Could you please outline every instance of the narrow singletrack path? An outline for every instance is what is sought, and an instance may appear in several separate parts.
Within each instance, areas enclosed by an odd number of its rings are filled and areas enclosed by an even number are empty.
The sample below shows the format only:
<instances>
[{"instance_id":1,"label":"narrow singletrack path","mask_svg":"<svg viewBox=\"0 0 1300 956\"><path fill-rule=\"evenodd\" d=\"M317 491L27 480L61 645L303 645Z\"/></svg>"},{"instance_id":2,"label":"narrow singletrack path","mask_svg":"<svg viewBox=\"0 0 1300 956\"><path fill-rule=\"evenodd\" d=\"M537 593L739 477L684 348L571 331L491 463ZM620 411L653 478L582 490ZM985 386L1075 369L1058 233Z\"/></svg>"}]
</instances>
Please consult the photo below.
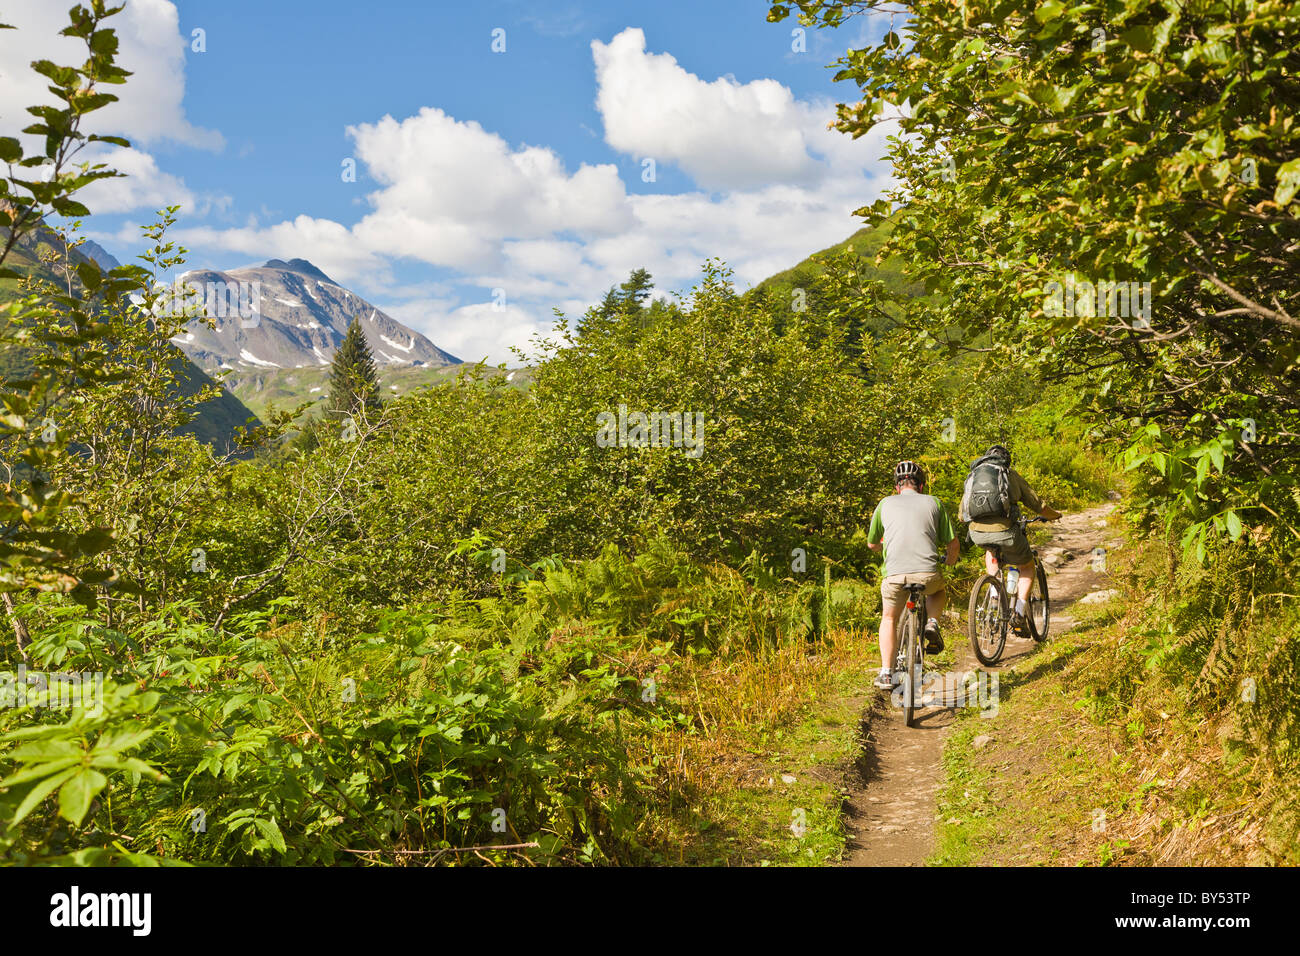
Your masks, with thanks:
<instances>
[{"instance_id":1,"label":"narrow singletrack path","mask_svg":"<svg viewBox=\"0 0 1300 956\"><path fill-rule=\"evenodd\" d=\"M916 727L905 727L900 709L885 692L877 691L863 719L863 749L850 773L844 812L849 835L843 866L920 866L934 850L935 797L942 780L941 760L946 732L955 720L956 687L961 675L979 666L970 650L964 612L959 620L944 619L944 643L958 642L957 664L934 689L947 689L943 705L917 710ZM1049 642L1075 625L1069 610L1079 599L1106 586L1105 568L1093 549L1117 546L1117 533L1105 529L1105 517L1115 506L1110 503L1069 515L1051 526L1052 540L1037 550L1047 568L1052 613ZM993 673L1014 665L1034 652L1034 642L1011 635L998 668L986 668ZM950 595L949 607L964 608L967 594Z\"/></svg>"}]
</instances>

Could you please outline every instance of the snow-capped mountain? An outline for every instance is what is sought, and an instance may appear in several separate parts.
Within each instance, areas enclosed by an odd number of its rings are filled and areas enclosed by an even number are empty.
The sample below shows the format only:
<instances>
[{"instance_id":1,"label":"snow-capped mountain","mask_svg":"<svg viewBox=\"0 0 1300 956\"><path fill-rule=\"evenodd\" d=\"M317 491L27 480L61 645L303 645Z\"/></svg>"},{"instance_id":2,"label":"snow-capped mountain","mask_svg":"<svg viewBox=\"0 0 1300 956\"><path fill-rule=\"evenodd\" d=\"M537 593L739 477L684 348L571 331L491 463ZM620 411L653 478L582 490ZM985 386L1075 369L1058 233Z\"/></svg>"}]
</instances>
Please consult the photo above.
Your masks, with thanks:
<instances>
[{"instance_id":1,"label":"snow-capped mountain","mask_svg":"<svg viewBox=\"0 0 1300 956\"><path fill-rule=\"evenodd\" d=\"M255 370L288 369L328 365L354 316L360 317L361 325L378 366L447 366L461 361L342 286L304 259L269 260L264 265L227 271L195 270L177 276L177 283L191 290L201 290L206 313L216 318L215 330L197 319L174 342L205 370L230 369L238 376Z\"/></svg>"}]
</instances>

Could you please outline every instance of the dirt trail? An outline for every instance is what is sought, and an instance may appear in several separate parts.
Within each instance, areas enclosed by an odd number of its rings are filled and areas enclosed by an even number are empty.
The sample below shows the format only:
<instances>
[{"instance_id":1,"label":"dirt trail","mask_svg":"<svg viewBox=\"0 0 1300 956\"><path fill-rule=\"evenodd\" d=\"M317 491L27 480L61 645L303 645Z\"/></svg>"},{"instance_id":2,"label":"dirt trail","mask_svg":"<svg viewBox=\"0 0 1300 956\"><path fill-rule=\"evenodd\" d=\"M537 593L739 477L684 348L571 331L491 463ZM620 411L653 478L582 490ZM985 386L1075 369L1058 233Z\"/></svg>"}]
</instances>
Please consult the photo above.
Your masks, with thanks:
<instances>
[{"instance_id":1,"label":"dirt trail","mask_svg":"<svg viewBox=\"0 0 1300 956\"><path fill-rule=\"evenodd\" d=\"M900 708L892 704L889 696L878 690L863 720L864 748L849 776L845 815L849 834L844 866L922 866L933 849L936 792L942 780L941 759L945 735L955 718L954 691L948 693L949 706L935 706L918 711L914 728L905 727ZM1052 527L1052 540L1038 551L1048 571L1051 619L1049 641L1075 626L1069 610L1081 597L1108 586L1093 549L1118 547L1117 533L1105 529L1105 517L1115 505L1108 504L1066 516ZM969 649L964 610L967 594L950 597L950 606L960 611L960 620L946 615L943 635L947 645L958 644L955 674L974 670L978 665ZM998 667L986 670L998 671L1013 665L1033 652L1034 642L1012 635Z\"/></svg>"}]
</instances>

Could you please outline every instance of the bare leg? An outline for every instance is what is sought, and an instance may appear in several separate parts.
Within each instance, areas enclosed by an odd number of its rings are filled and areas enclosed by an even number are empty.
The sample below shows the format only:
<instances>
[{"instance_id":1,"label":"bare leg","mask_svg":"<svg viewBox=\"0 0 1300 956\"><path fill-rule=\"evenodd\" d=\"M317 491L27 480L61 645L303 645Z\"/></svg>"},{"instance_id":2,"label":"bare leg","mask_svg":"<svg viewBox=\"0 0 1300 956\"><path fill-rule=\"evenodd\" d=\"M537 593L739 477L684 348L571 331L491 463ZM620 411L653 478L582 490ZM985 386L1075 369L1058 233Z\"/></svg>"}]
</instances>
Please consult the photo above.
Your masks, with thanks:
<instances>
[{"instance_id":1,"label":"bare leg","mask_svg":"<svg viewBox=\"0 0 1300 956\"><path fill-rule=\"evenodd\" d=\"M993 555L993 551L985 550L984 554L986 571L989 575L997 577L998 572L998 567Z\"/></svg>"},{"instance_id":2,"label":"bare leg","mask_svg":"<svg viewBox=\"0 0 1300 956\"><path fill-rule=\"evenodd\" d=\"M1027 602L1034 582L1035 564L1031 563L1018 566L1019 576L1017 595L1018 599Z\"/></svg>"},{"instance_id":3,"label":"bare leg","mask_svg":"<svg viewBox=\"0 0 1300 956\"><path fill-rule=\"evenodd\" d=\"M932 618L938 620L946 604L946 588L926 597L926 606L928 618Z\"/></svg>"},{"instance_id":4,"label":"bare leg","mask_svg":"<svg viewBox=\"0 0 1300 956\"><path fill-rule=\"evenodd\" d=\"M895 630L895 623L897 608L892 606L886 606L882 611L879 633L879 641L881 652L881 667L892 671L897 647L897 638Z\"/></svg>"}]
</instances>

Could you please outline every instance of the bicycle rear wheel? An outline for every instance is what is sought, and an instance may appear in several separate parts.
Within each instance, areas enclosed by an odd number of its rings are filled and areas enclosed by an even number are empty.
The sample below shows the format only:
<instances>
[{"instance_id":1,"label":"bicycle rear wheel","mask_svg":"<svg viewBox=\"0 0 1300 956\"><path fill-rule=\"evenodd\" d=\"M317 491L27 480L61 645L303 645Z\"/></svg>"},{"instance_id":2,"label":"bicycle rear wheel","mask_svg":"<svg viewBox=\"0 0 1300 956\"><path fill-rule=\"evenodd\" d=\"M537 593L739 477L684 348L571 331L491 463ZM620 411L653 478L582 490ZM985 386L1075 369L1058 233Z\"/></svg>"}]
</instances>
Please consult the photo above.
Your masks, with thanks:
<instances>
[{"instance_id":1,"label":"bicycle rear wheel","mask_svg":"<svg viewBox=\"0 0 1300 956\"><path fill-rule=\"evenodd\" d=\"M903 705L905 725L911 727L913 723L916 701L915 659L918 653L917 642L920 636L917 632L916 615L910 611L905 611L902 628L901 653L904 664L903 689Z\"/></svg>"},{"instance_id":2,"label":"bicycle rear wheel","mask_svg":"<svg viewBox=\"0 0 1300 956\"><path fill-rule=\"evenodd\" d=\"M972 590L968 611L968 628L972 649L980 663L989 666L996 664L1003 652L1005 646L1007 625L1006 602L1002 586L998 578L986 574L978 580Z\"/></svg>"},{"instance_id":3,"label":"bicycle rear wheel","mask_svg":"<svg viewBox=\"0 0 1300 956\"><path fill-rule=\"evenodd\" d=\"M1045 568L1039 563L1036 573L1033 587L1030 594L1027 618L1031 636L1037 643L1047 639L1050 623L1050 602Z\"/></svg>"}]
</instances>

